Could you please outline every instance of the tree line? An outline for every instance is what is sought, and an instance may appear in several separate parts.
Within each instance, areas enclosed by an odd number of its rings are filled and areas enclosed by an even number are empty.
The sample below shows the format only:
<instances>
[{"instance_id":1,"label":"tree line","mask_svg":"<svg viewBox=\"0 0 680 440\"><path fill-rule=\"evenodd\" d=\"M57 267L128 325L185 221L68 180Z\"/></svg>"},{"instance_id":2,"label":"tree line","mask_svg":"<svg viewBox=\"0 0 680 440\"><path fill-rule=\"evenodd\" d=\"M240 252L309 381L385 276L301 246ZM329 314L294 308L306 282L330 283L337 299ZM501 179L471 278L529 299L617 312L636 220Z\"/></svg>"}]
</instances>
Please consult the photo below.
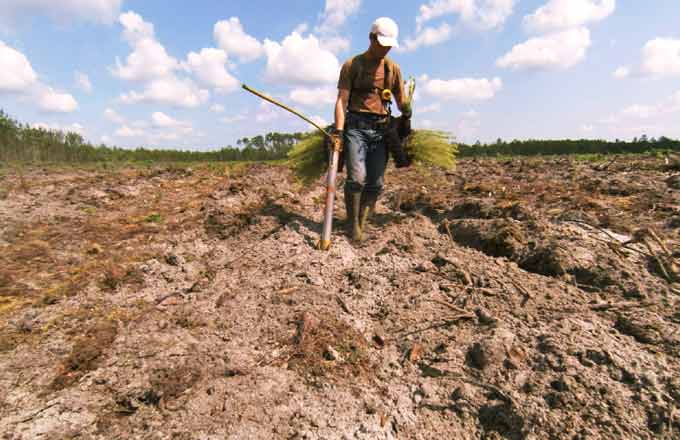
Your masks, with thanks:
<instances>
[{"instance_id":1,"label":"tree line","mask_svg":"<svg viewBox=\"0 0 680 440\"><path fill-rule=\"evenodd\" d=\"M213 151L191 151L171 149L154 149L142 147L134 149L126 149L88 143L80 134L34 127L18 122L0 109L0 163L19 162L39 163L46 162L77 163L114 161L125 162L260 161L285 159L289 151L310 133L273 133L238 139L235 146L229 146ZM680 141L664 137L656 139L643 135L630 141L617 140L613 141L580 139L576 140L515 140L508 142L498 139L495 143L483 144L479 142L472 145L457 143L459 157L527 156L540 155L605 154L641 153L658 150L665 151L680 151Z\"/></svg>"},{"instance_id":2,"label":"tree line","mask_svg":"<svg viewBox=\"0 0 680 440\"><path fill-rule=\"evenodd\" d=\"M653 151L680 151L680 141L661 136L657 140L643 135L639 138L635 138L631 141L625 141L617 139L615 141L582 139L578 140L514 140L508 143L499 138L495 143L483 144L479 142L469 145L458 143L459 157L525 156L546 155L602 154L638 154Z\"/></svg>"},{"instance_id":3,"label":"tree line","mask_svg":"<svg viewBox=\"0 0 680 440\"><path fill-rule=\"evenodd\" d=\"M185 162L208 161L256 161L277 160L286 158L288 152L307 134L303 133L272 133L239 139L236 147L228 146L218 150L201 152L171 149L154 149L142 147L134 149L126 149L102 145L94 145L86 141L80 134L36 127L20 123L0 109L0 163L21 162L37 163L48 162L77 163L119 161L124 162Z\"/></svg>"}]
</instances>

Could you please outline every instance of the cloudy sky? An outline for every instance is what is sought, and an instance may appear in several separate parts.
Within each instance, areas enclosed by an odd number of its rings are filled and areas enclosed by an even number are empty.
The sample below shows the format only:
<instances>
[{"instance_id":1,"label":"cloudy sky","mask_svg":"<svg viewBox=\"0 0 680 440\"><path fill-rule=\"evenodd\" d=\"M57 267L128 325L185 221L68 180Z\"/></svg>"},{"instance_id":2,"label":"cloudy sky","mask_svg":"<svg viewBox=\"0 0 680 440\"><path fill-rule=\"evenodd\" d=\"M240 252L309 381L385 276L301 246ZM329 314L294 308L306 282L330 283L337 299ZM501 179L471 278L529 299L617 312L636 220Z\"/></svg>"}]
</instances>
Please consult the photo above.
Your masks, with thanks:
<instances>
[{"instance_id":1,"label":"cloudy sky","mask_svg":"<svg viewBox=\"0 0 680 440\"><path fill-rule=\"evenodd\" d=\"M400 48L389 55L400 64L405 75L419 79L414 115L416 127L446 129L465 142L534 138L631 138L639 135L680 137L680 2L676 0L314 0L287 2L268 0L195 0L2 0L0 7L0 107L19 120L35 125L78 131L92 142L129 147L144 145L203 150L235 144L236 139L272 131L305 131L308 125L240 90L242 82L272 94L321 122L331 122L339 67L345 59L366 49L370 24L378 16L389 15L400 25Z\"/></svg>"}]
</instances>

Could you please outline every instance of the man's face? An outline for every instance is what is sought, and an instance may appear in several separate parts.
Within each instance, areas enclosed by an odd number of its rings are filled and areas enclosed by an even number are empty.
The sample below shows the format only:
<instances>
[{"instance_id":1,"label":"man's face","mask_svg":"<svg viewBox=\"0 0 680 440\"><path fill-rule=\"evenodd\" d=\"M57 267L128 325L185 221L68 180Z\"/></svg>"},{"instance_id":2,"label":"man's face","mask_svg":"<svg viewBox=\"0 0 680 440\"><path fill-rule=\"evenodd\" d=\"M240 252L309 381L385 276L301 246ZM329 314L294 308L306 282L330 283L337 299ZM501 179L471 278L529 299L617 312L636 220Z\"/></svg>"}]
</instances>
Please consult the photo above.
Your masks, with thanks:
<instances>
[{"instance_id":1,"label":"man's face","mask_svg":"<svg viewBox=\"0 0 680 440\"><path fill-rule=\"evenodd\" d=\"M374 56L378 58L384 58L392 48L389 46L382 46L378 41L377 36L371 35L370 37L371 45L370 49Z\"/></svg>"}]
</instances>

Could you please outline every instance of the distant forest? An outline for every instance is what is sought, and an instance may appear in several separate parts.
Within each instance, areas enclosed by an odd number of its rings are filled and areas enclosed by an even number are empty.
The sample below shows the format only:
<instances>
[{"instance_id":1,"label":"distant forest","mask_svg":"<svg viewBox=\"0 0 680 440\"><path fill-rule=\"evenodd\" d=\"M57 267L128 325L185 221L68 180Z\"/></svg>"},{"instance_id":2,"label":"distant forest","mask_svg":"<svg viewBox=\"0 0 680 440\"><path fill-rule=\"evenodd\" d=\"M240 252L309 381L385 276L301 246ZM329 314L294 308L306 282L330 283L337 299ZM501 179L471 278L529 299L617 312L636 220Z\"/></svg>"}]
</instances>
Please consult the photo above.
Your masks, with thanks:
<instances>
[{"instance_id":1,"label":"distant forest","mask_svg":"<svg viewBox=\"0 0 680 440\"><path fill-rule=\"evenodd\" d=\"M613 141L584 139L578 140L514 140L508 143L499 138L494 144L483 144L478 142L474 145L458 144L459 157L481 157L514 156L559 155L590 154L638 154L653 151L680 151L680 141L661 136L657 140L643 135L639 138L635 138L631 141L618 140Z\"/></svg>"},{"instance_id":2,"label":"distant forest","mask_svg":"<svg viewBox=\"0 0 680 440\"><path fill-rule=\"evenodd\" d=\"M36 163L49 162L78 163L115 161L120 162L181 162L212 161L263 161L283 159L296 143L305 137L304 133L272 133L237 140L236 147L228 146L218 150L204 152L169 149L153 149L141 147L134 149L126 149L102 145L95 146L89 143L78 133L65 133L60 131L34 127L15 121L0 109L0 163L17 162L27 162Z\"/></svg>"},{"instance_id":3,"label":"distant forest","mask_svg":"<svg viewBox=\"0 0 680 440\"><path fill-rule=\"evenodd\" d=\"M147 148L127 149L89 143L79 134L33 127L16 121L0 109L0 164L16 162L27 163L44 163L48 162L63 163L112 162L185 162L208 161L261 161L285 159L290 149L311 133L272 133L239 139L236 146L228 146L218 150L205 152ZM492 144L477 143L473 145L458 144L458 157L479 157L584 154L607 154L642 153L652 151L680 151L680 141L664 137L649 139L644 135L629 142L617 140L613 142L602 140L531 140L506 142L500 139Z\"/></svg>"}]
</instances>

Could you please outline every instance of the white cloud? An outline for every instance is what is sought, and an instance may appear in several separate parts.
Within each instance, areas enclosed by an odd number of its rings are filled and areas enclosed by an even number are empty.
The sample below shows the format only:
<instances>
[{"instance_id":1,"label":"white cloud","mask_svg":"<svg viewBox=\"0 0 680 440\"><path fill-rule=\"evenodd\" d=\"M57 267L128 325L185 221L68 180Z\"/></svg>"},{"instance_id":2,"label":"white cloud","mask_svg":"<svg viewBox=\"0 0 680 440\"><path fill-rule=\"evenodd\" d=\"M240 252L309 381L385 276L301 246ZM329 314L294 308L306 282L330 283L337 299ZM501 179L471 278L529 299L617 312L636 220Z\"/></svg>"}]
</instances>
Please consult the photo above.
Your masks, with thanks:
<instances>
[{"instance_id":1,"label":"white cloud","mask_svg":"<svg viewBox=\"0 0 680 440\"><path fill-rule=\"evenodd\" d=\"M75 123L68 125L62 125L54 123L50 124L41 122L31 124L31 127L37 129L42 129L48 131L59 131L65 133L74 133L82 135L85 133L85 129L81 124Z\"/></svg>"},{"instance_id":2,"label":"white cloud","mask_svg":"<svg viewBox=\"0 0 680 440\"><path fill-rule=\"evenodd\" d=\"M38 104L40 109L45 112L58 113L70 113L76 111L78 108L78 103L69 93L58 92L47 86L40 94Z\"/></svg>"},{"instance_id":3,"label":"white cloud","mask_svg":"<svg viewBox=\"0 0 680 440\"><path fill-rule=\"evenodd\" d=\"M255 38L247 34L244 30L242 25L237 17L231 17L230 19L217 22L214 27L214 37L219 47L225 51L230 56L237 56L241 62L248 62L253 61L260 57L264 53L262 44Z\"/></svg>"},{"instance_id":4,"label":"white cloud","mask_svg":"<svg viewBox=\"0 0 680 440\"><path fill-rule=\"evenodd\" d=\"M501 27L510 15L512 15L514 6L516 0L430 0L429 3L421 5L419 10L419 14L416 19L417 26L417 30L420 31L424 23L439 17L450 14L456 14L460 16L460 20L465 24L474 28L485 30Z\"/></svg>"},{"instance_id":5,"label":"white cloud","mask_svg":"<svg viewBox=\"0 0 680 440\"><path fill-rule=\"evenodd\" d=\"M185 121L179 121L173 118L162 112L154 112L151 119L154 126L158 128L171 128L188 127L192 125Z\"/></svg>"},{"instance_id":6,"label":"white cloud","mask_svg":"<svg viewBox=\"0 0 680 440\"><path fill-rule=\"evenodd\" d=\"M326 0L326 3L321 23L318 28L321 33L335 31L345 23L348 17L357 12L361 4L361 0Z\"/></svg>"},{"instance_id":7,"label":"white cloud","mask_svg":"<svg viewBox=\"0 0 680 440\"><path fill-rule=\"evenodd\" d=\"M129 126L125 125L124 125L119 128L115 131L115 136L127 138L128 137L140 137L144 135L145 134L143 130L139 129L130 128Z\"/></svg>"},{"instance_id":8,"label":"white cloud","mask_svg":"<svg viewBox=\"0 0 680 440\"><path fill-rule=\"evenodd\" d=\"M616 7L616 0L550 0L547 4L537 9L533 14L525 16L523 20L524 27L528 30L534 32L545 32L582 26L589 23L603 20L613 13Z\"/></svg>"},{"instance_id":9,"label":"white cloud","mask_svg":"<svg viewBox=\"0 0 680 440\"><path fill-rule=\"evenodd\" d=\"M178 61L174 58L168 55L164 47L157 41L150 39L145 39L140 41L135 45L134 50L127 58L125 64L122 64L120 60L116 57L116 67L112 69L112 73L116 76L122 79L132 81L145 81L165 76L180 67Z\"/></svg>"},{"instance_id":10,"label":"white cloud","mask_svg":"<svg viewBox=\"0 0 680 440\"><path fill-rule=\"evenodd\" d=\"M323 128L324 128L330 124L322 117L318 115L313 115L315 116L310 117L310 120L317 124L319 126ZM307 124L308 128L312 130L318 129L311 124Z\"/></svg>"},{"instance_id":11,"label":"white cloud","mask_svg":"<svg viewBox=\"0 0 680 440\"><path fill-rule=\"evenodd\" d=\"M140 15L132 11L129 11L120 15L119 20L124 29L123 32L123 38L132 46L145 39L155 39L153 24L145 21Z\"/></svg>"},{"instance_id":12,"label":"white cloud","mask_svg":"<svg viewBox=\"0 0 680 440\"><path fill-rule=\"evenodd\" d=\"M337 98L337 89L330 87L325 87L323 88L296 88L291 91L289 96L292 101L302 105L318 107L326 105L331 105L335 103Z\"/></svg>"},{"instance_id":13,"label":"white cloud","mask_svg":"<svg viewBox=\"0 0 680 440\"><path fill-rule=\"evenodd\" d=\"M219 104L215 104L210 107L210 111L214 112L215 113L222 113L225 111L225 107L223 105Z\"/></svg>"},{"instance_id":14,"label":"white cloud","mask_svg":"<svg viewBox=\"0 0 680 440\"><path fill-rule=\"evenodd\" d=\"M192 52L188 54L187 61L187 66L204 85L217 89L221 93L226 93L234 91L239 88L239 81L230 74L226 69L226 64L228 60L227 53L221 49L209 48L205 48L198 53Z\"/></svg>"},{"instance_id":15,"label":"white cloud","mask_svg":"<svg viewBox=\"0 0 680 440\"><path fill-rule=\"evenodd\" d=\"M614 77L619 79L631 77L649 77L654 79L658 79L666 77L680 76L680 39L664 38L656 38L647 42L642 49L642 59L640 64L632 67L624 66L620 67L613 73Z\"/></svg>"},{"instance_id":16,"label":"white cloud","mask_svg":"<svg viewBox=\"0 0 680 440\"><path fill-rule=\"evenodd\" d=\"M434 113L442 111L441 110L441 104L437 103L434 103L429 105L421 107L416 106L414 111L418 114Z\"/></svg>"},{"instance_id":17,"label":"white cloud","mask_svg":"<svg viewBox=\"0 0 680 440\"><path fill-rule=\"evenodd\" d=\"M468 111L460 114L454 126L454 132L457 137L462 139L471 140L478 132L481 125L481 121L479 113L473 110Z\"/></svg>"},{"instance_id":18,"label":"white cloud","mask_svg":"<svg viewBox=\"0 0 680 440\"><path fill-rule=\"evenodd\" d=\"M51 0L4 0L0 9L0 23L6 23L10 24L19 19L32 16L36 14L44 14L49 16L59 22L66 22L74 19L92 22L109 24L113 23L119 12L123 0L61 0L57 1Z\"/></svg>"},{"instance_id":19,"label":"white cloud","mask_svg":"<svg viewBox=\"0 0 680 440\"><path fill-rule=\"evenodd\" d=\"M435 28L431 27L426 27L420 31L416 37L412 39L405 39L403 47L398 50L406 52L413 51L421 47L437 45L450 39L452 34L452 28L446 23L442 23L440 26Z\"/></svg>"},{"instance_id":20,"label":"white cloud","mask_svg":"<svg viewBox=\"0 0 680 440\"><path fill-rule=\"evenodd\" d=\"M180 138L180 134L173 132L160 132L158 133L154 133L148 136L149 143L157 143L160 141L175 141Z\"/></svg>"},{"instance_id":21,"label":"white cloud","mask_svg":"<svg viewBox=\"0 0 680 440\"><path fill-rule=\"evenodd\" d=\"M125 104L134 104L144 102L160 104L168 104L176 107L195 108L209 100L210 94L208 90L199 89L193 81L189 79L182 79L172 76L164 78L154 80L147 85L143 92L132 91L121 96L120 101Z\"/></svg>"},{"instance_id":22,"label":"white cloud","mask_svg":"<svg viewBox=\"0 0 680 440\"><path fill-rule=\"evenodd\" d=\"M281 116L281 110L277 107L265 101L262 101L259 106L258 110L255 116L255 120L260 123L270 122L277 119Z\"/></svg>"},{"instance_id":23,"label":"white cloud","mask_svg":"<svg viewBox=\"0 0 680 440\"><path fill-rule=\"evenodd\" d=\"M41 111L55 113L71 113L78 109L78 104L72 95L64 92L57 92L52 88L40 82L27 57L20 52L8 46L0 40L0 93L17 93L28 97L36 103Z\"/></svg>"},{"instance_id":24,"label":"white cloud","mask_svg":"<svg viewBox=\"0 0 680 440\"><path fill-rule=\"evenodd\" d=\"M32 86L37 83L38 77L25 55L18 51L6 45L4 42L0 41L0 92L26 92Z\"/></svg>"},{"instance_id":25,"label":"white cloud","mask_svg":"<svg viewBox=\"0 0 680 440\"><path fill-rule=\"evenodd\" d=\"M585 133L591 133L594 131L595 127L591 124L584 124L580 126L580 130Z\"/></svg>"},{"instance_id":26,"label":"white cloud","mask_svg":"<svg viewBox=\"0 0 680 440\"><path fill-rule=\"evenodd\" d=\"M642 74L658 77L680 75L680 39L657 38L646 43L642 51L642 62L640 70Z\"/></svg>"},{"instance_id":27,"label":"white cloud","mask_svg":"<svg viewBox=\"0 0 680 440\"><path fill-rule=\"evenodd\" d=\"M339 36L322 36L319 43L320 47L324 50L334 53L340 53L349 50L350 46L350 40Z\"/></svg>"},{"instance_id":28,"label":"white cloud","mask_svg":"<svg viewBox=\"0 0 680 440\"><path fill-rule=\"evenodd\" d=\"M626 67L619 67L614 71L613 76L618 79L621 79L629 77L631 73L630 68Z\"/></svg>"},{"instance_id":29,"label":"white cloud","mask_svg":"<svg viewBox=\"0 0 680 440\"><path fill-rule=\"evenodd\" d=\"M221 118L220 121L227 124L231 124L233 123L242 121L246 119L246 117L243 113L238 115L226 117Z\"/></svg>"},{"instance_id":30,"label":"white cloud","mask_svg":"<svg viewBox=\"0 0 680 440\"><path fill-rule=\"evenodd\" d=\"M141 16L133 12L128 12L121 15L119 19L120 23L123 27L123 37L134 50L127 58L124 65L116 56L116 67L111 69L112 73L121 79L133 81L146 81L169 75L180 66L176 59L168 55L163 45L155 39L153 24L144 21Z\"/></svg>"},{"instance_id":31,"label":"white cloud","mask_svg":"<svg viewBox=\"0 0 680 440\"><path fill-rule=\"evenodd\" d=\"M321 15L319 25L315 27L315 31L319 34L319 45L321 49L335 54L344 52L349 50L350 46L350 39L345 37L340 34L340 30L347 20L352 14L356 13L361 5L361 0L326 0L324 11ZM292 33L301 35L308 29L297 27Z\"/></svg>"},{"instance_id":32,"label":"white cloud","mask_svg":"<svg viewBox=\"0 0 680 440\"><path fill-rule=\"evenodd\" d=\"M294 32L301 34L303 34L308 31L309 27L309 26L307 22L303 22L296 26L293 31Z\"/></svg>"},{"instance_id":33,"label":"white cloud","mask_svg":"<svg viewBox=\"0 0 680 440\"><path fill-rule=\"evenodd\" d=\"M149 128L150 125L149 122L148 122L144 120L137 120L132 122L132 126L136 128L140 128L144 129Z\"/></svg>"},{"instance_id":34,"label":"white cloud","mask_svg":"<svg viewBox=\"0 0 680 440\"><path fill-rule=\"evenodd\" d=\"M310 34L306 39L294 32L285 38L281 44L270 40L265 40L264 47L267 58L267 64L265 76L269 81L297 84L322 83L334 83L337 79L340 68L339 62L333 53L321 48L318 39Z\"/></svg>"},{"instance_id":35,"label":"white cloud","mask_svg":"<svg viewBox=\"0 0 680 440\"><path fill-rule=\"evenodd\" d=\"M116 59L117 67L112 70L113 74L121 79L145 82L143 91L131 91L120 96L120 103L133 104L144 102L171 105L176 107L195 108L207 101L210 95L209 91L199 88L192 79L178 77L174 72L181 68L193 71L200 80L214 86L231 87L230 78L223 65L219 66L219 61L226 60L226 55L217 49L203 50L200 54L190 53L188 62L184 67L174 58L169 56L162 45L155 38L153 24L147 22L139 15L131 11L121 15L119 20L123 28L123 37L133 49L124 66Z\"/></svg>"},{"instance_id":36,"label":"white cloud","mask_svg":"<svg viewBox=\"0 0 680 440\"><path fill-rule=\"evenodd\" d=\"M123 125L126 121L126 119L114 110L110 108L106 108L104 112L104 115L107 120L116 124Z\"/></svg>"},{"instance_id":37,"label":"white cloud","mask_svg":"<svg viewBox=\"0 0 680 440\"><path fill-rule=\"evenodd\" d=\"M624 116L642 119L647 119L655 116L663 110L660 106L656 106L642 105L635 104L628 107L622 110L621 114Z\"/></svg>"},{"instance_id":38,"label":"white cloud","mask_svg":"<svg viewBox=\"0 0 680 440\"><path fill-rule=\"evenodd\" d=\"M107 135L102 135L100 139L101 143L109 145L112 143L112 138Z\"/></svg>"},{"instance_id":39,"label":"white cloud","mask_svg":"<svg viewBox=\"0 0 680 440\"><path fill-rule=\"evenodd\" d=\"M644 119L645 118L650 118L659 115L675 113L680 112L680 90L662 101L661 103L654 105L633 105L628 107L622 111L622 115L627 116L631 116Z\"/></svg>"},{"instance_id":40,"label":"white cloud","mask_svg":"<svg viewBox=\"0 0 680 440\"><path fill-rule=\"evenodd\" d=\"M502 88L502 82L500 78L494 78L490 80L485 78L478 79L466 78L448 80L434 79L430 79L426 76L422 76L420 79L422 94L440 99L449 100L466 101L487 100L493 98Z\"/></svg>"},{"instance_id":41,"label":"white cloud","mask_svg":"<svg viewBox=\"0 0 680 440\"><path fill-rule=\"evenodd\" d=\"M91 82L89 78L86 74L80 72L76 72L75 74L75 78L77 86L83 91L88 94L92 93L93 88Z\"/></svg>"},{"instance_id":42,"label":"white cloud","mask_svg":"<svg viewBox=\"0 0 680 440\"><path fill-rule=\"evenodd\" d=\"M82 125L77 123L72 124L65 127L67 132L71 132L80 134L84 134L85 130L83 126Z\"/></svg>"},{"instance_id":43,"label":"white cloud","mask_svg":"<svg viewBox=\"0 0 680 440\"><path fill-rule=\"evenodd\" d=\"M180 121L162 112L154 112L151 116L151 123L143 120L136 121L132 124L124 123L115 131L115 136L119 138L137 138L151 144L167 140L176 140L181 137L185 137L194 133L194 130L191 123L187 121Z\"/></svg>"},{"instance_id":44,"label":"white cloud","mask_svg":"<svg viewBox=\"0 0 680 440\"><path fill-rule=\"evenodd\" d=\"M635 124L640 120L647 120L652 119L657 121L666 116L680 112L680 91L677 91L669 97L656 104L634 104L626 107L614 114L600 120L596 123L606 126L608 126L614 130L627 130L634 126L637 129L641 128ZM677 124L672 123L673 128ZM638 130L638 134L642 132Z\"/></svg>"},{"instance_id":45,"label":"white cloud","mask_svg":"<svg viewBox=\"0 0 680 440\"><path fill-rule=\"evenodd\" d=\"M532 38L523 43L514 46L510 52L497 60L496 64L500 67L518 70L523 69L567 69L581 62L585 57L587 50L591 46L590 31L586 28L582 27L565 31L554 33L539 37Z\"/></svg>"}]
</instances>

